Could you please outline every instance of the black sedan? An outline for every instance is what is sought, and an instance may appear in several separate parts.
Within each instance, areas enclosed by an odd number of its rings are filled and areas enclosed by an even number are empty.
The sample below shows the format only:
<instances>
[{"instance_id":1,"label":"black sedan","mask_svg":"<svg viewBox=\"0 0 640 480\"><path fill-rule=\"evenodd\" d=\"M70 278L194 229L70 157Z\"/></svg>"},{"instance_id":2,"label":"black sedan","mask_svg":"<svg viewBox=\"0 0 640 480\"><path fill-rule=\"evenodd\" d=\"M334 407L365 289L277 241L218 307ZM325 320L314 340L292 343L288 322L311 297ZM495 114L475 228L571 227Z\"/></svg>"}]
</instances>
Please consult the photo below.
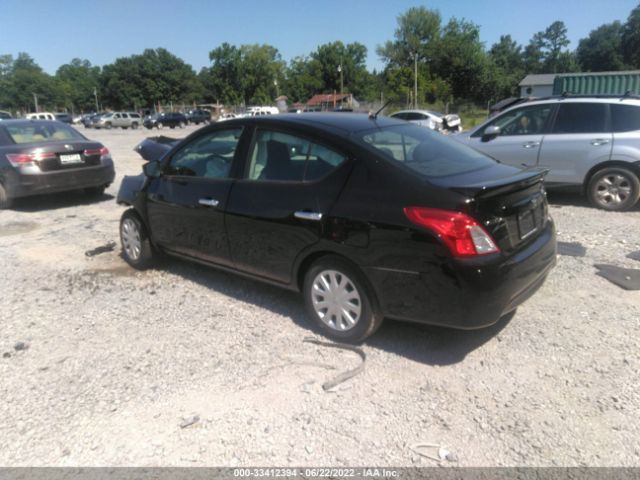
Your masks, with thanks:
<instances>
[{"instance_id":1,"label":"black sedan","mask_svg":"<svg viewBox=\"0 0 640 480\"><path fill-rule=\"evenodd\" d=\"M159 129L167 126L173 129L177 126L182 128L189 122L184 114L177 112L168 112L166 113L162 113L149 116L144 119L143 124L146 128L151 129L155 127Z\"/></svg>"},{"instance_id":2,"label":"black sedan","mask_svg":"<svg viewBox=\"0 0 640 480\"><path fill-rule=\"evenodd\" d=\"M0 123L0 208L9 208L14 198L40 194L82 189L93 195L101 195L107 186L112 183L115 176L113 161L107 148L97 142L88 139L68 125L55 121L27 120L5 120Z\"/></svg>"},{"instance_id":3,"label":"black sedan","mask_svg":"<svg viewBox=\"0 0 640 480\"><path fill-rule=\"evenodd\" d=\"M125 178L118 196L119 203L133 206L122 215L120 233L124 259L135 268L147 268L160 252L218 267L303 293L310 314L329 337L342 341L359 342L374 332L384 317L466 329L489 326L521 304L541 286L556 259L555 227L548 213L543 181L545 171L508 167L430 130L401 121L349 113L264 116L232 120L202 128L144 166L144 176Z\"/></svg>"}]
</instances>

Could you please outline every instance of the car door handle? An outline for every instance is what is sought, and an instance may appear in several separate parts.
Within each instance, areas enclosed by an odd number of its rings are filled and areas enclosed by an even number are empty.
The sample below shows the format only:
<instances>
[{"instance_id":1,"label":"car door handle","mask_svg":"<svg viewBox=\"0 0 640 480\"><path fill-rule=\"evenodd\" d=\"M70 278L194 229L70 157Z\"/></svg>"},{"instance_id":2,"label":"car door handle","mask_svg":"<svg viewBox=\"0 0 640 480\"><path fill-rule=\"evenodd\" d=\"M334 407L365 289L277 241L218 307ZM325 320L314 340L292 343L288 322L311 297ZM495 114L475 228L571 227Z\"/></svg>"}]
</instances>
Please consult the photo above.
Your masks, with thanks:
<instances>
[{"instance_id":1,"label":"car door handle","mask_svg":"<svg viewBox=\"0 0 640 480\"><path fill-rule=\"evenodd\" d=\"M540 142L535 141L531 141L523 144L522 146L527 149L538 147L540 144Z\"/></svg>"},{"instance_id":2,"label":"car door handle","mask_svg":"<svg viewBox=\"0 0 640 480\"><path fill-rule=\"evenodd\" d=\"M202 198L197 202L201 205L213 207L217 207L219 205L219 201L214 199L208 198Z\"/></svg>"},{"instance_id":3,"label":"car door handle","mask_svg":"<svg viewBox=\"0 0 640 480\"><path fill-rule=\"evenodd\" d=\"M595 139L591 141L591 145L596 146L605 145L609 143L609 140L607 139Z\"/></svg>"},{"instance_id":4,"label":"car door handle","mask_svg":"<svg viewBox=\"0 0 640 480\"><path fill-rule=\"evenodd\" d=\"M323 215L322 213L306 211L296 211L294 214L295 217L300 219L316 221L320 221L322 219Z\"/></svg>"}]
</instances>

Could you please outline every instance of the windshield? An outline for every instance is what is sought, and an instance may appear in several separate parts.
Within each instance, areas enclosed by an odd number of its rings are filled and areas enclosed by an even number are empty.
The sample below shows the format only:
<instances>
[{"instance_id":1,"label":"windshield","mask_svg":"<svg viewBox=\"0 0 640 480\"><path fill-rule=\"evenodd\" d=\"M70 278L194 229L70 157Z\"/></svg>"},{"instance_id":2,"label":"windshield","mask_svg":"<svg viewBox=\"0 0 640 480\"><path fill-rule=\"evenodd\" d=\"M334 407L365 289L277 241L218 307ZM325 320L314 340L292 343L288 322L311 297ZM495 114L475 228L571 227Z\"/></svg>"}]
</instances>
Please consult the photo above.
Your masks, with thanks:
<instances>
[{"instance_id":1,"label":"windshield","mask_svg":"<svg viewBox=\"0 0 640 480\"><path fill-rule=\"evenodd\" d=\"M426 177L440 177L460 174L494 165L496 161L473 149L448 138L441 134L426 128L411 124L403 124L360 132L360 138L367 146L372 147L389 159L399 163Z\"/></svg>"},{"instance_id":2,"label":"windshield","mask_svg":"<svg viewBox=\"0 0 640 480\"><path fill-rule=\"evenodd\" d=\"M74 129L63 124L52 123L48 124L7 125L6 129L13 141L17 144L40 143L55 141L84 140L84 137Z\"/></svg>"}]
</instances>

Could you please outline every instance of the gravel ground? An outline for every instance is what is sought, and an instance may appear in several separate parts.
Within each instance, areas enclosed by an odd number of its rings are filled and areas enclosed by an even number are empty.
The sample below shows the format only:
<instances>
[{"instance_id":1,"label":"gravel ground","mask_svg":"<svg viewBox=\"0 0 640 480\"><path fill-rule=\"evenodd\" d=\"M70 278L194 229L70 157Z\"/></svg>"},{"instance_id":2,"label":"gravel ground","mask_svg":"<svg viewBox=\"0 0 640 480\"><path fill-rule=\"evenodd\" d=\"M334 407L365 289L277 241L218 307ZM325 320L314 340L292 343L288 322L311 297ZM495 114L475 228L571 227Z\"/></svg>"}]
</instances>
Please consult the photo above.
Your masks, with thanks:
<instances>
[{"instance_id":1,"label":"gravel ground","mask_svg":"<svg viewBox=\"0 0 640 480\"><path fill-rule=\"evenodd\" d=\"M88 259L83 252L117 238L118 221L123 209L113 201L122 175L139 173L142 162L132 149L149 131L88 131L88 135L109 147L117 165L117 179L103 198L91 200L76 192L18 201L14 210L0 212L0 312L0 464L5 466L246 465L438 465L411 448L420 443L439 444L450 453L441 465L474 466L640 466L640 358L640 291L625 291L595 274L595 262L640 268L627 254L640 249L640 208L628 213L608 213L592 209L576 196L551 196L560 241L581 242L588 249L585 258L562 256L542 289L510 318L484 331L462 332L389 321L362 347L367 356L364 372L327 393L321 383L360 363L358 355L303 342L304 337L318 334L306 321L302 299L295 294L177 260L168 260L160 269L139 273L127 267L117 250ZM182 136L190 129L163 132Z\"/></svg>"}]
</instances>

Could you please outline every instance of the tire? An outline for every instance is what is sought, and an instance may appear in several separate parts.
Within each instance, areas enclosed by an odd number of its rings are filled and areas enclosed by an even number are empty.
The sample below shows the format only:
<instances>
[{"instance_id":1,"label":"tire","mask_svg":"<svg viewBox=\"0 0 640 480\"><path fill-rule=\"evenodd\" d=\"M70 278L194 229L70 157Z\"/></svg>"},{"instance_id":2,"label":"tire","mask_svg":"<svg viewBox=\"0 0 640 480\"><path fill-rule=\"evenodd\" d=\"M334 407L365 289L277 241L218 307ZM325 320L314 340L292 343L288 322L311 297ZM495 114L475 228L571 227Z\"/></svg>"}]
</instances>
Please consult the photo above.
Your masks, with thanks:
<instances>
[{"instance_id":1,"label":"tire","mask_svg":"<svg viewBox=\"0 0 640 480\"><path fill-rule=\"evenodd\" d=\"M137 124L139 123L134 122L133 124L132 122L131 128L135 130L136 129L137 129L139 125Z\"/></svg>"},{"instance_id":2,"label":"tire","mask_svg":"<svg viewBox=\"0 0 640 480\"><path fill-rule=\"evenodd\" d=\"M102 185L104 186L92 187L88 187L84 189L85 193L90 196L100 197L103 196L106 188L106 186Z\"/></svg>"},{"instance_id":3,"label":"tire","mask_svg":"<svg viewBox=\"0 0 640 480\"><path fill-rule=\"evenodd\" d=\"M129 209L124 212L121 218L120 225L120 239L122 250L122 257L129 265L136 269L141 270L147 269L154 264L156 260L156 256L147 234L146 229L135 210Z\"/></svg>"},{"instance_id":4,"label":"tire","mask_svg":"<svg viewBox=\"0 0 640 480\"><path fill-rule=\"evenodd\" d=\"M598 208L610 211L626 211L633 207L637 202L640 197L640 181L635 173L624 167L619 167L607 167L597 171L593 174L588 183L587 190L587 195L589 200L592 205Z\"/></svg>"},{"instance_id":5,"label":"tire","mask_svg":"<svg viewBox=\"0 0 640 480\"><path fill-rule=\"evenodd\" d=\"M321 258L312 264L305 274L303 290L307 310L309 314L327 337L340 342L357 343L362 341L374 333L382 323L383 317L378 306L377 300L369 283L361 272L345 259L335 256L327 256ZM324 309L319 302L326 301L327 286L333 290L337 296L338 305L342 304L348 310L350 315L345 315L337 310L332 312L331 305Z\"/></svg>"},{"instance_id":6,"label":"tire","mask_svg":"<svg viewBox=\"0 0 640 480\"><path fill-rule=\"evenodd\" d=\"M112 124L110 123L106 123L105 128L110 130L111 128L112 130Z\"/></svg>"},{"instance_id":7,"label":"tire","mask_svg":"<svg viewBox=\"0 0 640 480\"><path fill-rule=\"evenodd\" d=\"M163 126L162 122L158 122L156 125L158 129L164 128L163 127Z\"/></svg>"},{"instance_id":8,"label":"tire","mask_svg":"<svg viewBox=\"0 0 640 480\"><path fill-rule=\"evenodd\" d=\"M181 129L185 127L185 123L181 121L179 124L179 126Z\"/></svg>"},{"instance_id":9,"label":"tire","mask_svg":"<svg viewBox=\"0 0 640 480\"><path fill-rule=\"evenodd\" d=\"M9 197L3 185L1 183L0 186L0 210L7 209L11 208L13 204L13 199Z\"/></svg>"}]
</instances>

